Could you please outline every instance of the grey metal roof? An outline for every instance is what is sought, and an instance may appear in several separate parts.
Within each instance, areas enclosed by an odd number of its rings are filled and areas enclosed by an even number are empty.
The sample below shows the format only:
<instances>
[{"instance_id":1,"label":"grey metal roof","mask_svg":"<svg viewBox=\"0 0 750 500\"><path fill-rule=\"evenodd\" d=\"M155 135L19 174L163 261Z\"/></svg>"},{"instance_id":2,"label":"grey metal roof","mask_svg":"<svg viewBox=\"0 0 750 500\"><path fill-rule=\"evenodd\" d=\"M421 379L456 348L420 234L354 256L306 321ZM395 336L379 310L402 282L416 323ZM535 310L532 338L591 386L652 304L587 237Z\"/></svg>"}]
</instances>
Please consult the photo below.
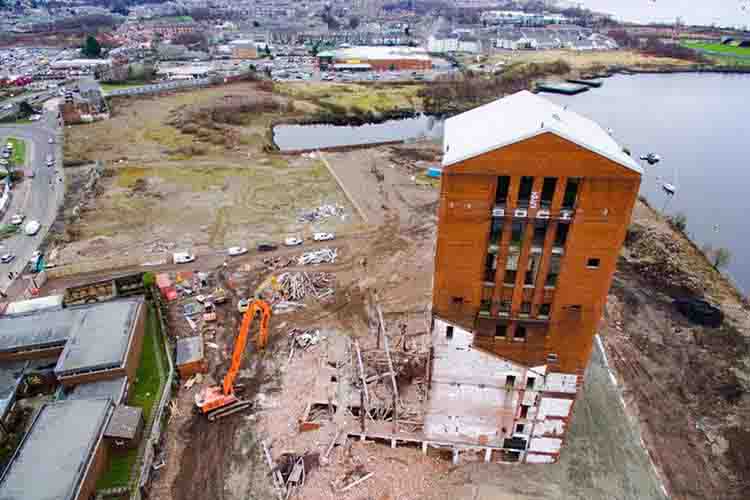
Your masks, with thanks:
<instances>
[{"instance_id":1,"label":"grey metal roof","mask_svg":"<svg viewBox=\"0 0 750 500\"><path fill-rule=\"evenodd\" d=\"M113 414L105 431L105 436L111 438L134 439L142 420L143 411L142 408L123 405L116 407Z\"/></svg>"},{"instance_id":2,"label":"grey metal roof","mask_svg":"<svg viewBox=\"0 0 750 500\"><path fill-rule=\"evenodd\" d=\"M37 348L62 346L69 336L75 315L70 313L70 310L61 310L57 311L46 311L5 318L0 318L0 352L9 352Z\"/></svg>"},{"instance_id":3,"label":"grey metal roof","mask_svg":"<svg viewBox=\"0 0 750 500\"><path fill-rule=\"evenodd\" d=\"M176 362L177 366L201 360L204 358L204 350L202 337L198 336L188 337L178 339L176 345Z\"/></svg>"},{"instance_id":4,"label":"grey metal roof","mask_svg":"<svg viewBox=\"0 0 750 500\"><path fill-rule=\"evenodd\" d=\"M124 362L134 324L143 301L142 297L131 298L106 302L89 307L77 308L70 337L58 361L55 371L58 377L64 376L85 370L96 370L120 367Z\"/></svg>"},{"instance_id":5,"label":"grey metal roof","mask_svg":"<svg viewBox=\"0 0 750 500\"><path fill-rule=\"evenodd\" d=\"M30 428L0 479L0 500L67 500L75 498L77 491L112 413L112 403L107 399L92 400L75 400L44 404L36 415Z\"/></svg>"},{"instance_id":6,"label":"grey metal roof","mask_svg":"<svg viewBox=\"0 0 750 500\"><path fill-rule=\"evenodd\" d=\"M74 387L72 391L68 394L67 399L91 399L110 398L116 404L122 403L125 393L127 385L127 377L124 376L119 378L108 380L102 380L88 383L80 384Z\"/></svg>"}]
</instances>

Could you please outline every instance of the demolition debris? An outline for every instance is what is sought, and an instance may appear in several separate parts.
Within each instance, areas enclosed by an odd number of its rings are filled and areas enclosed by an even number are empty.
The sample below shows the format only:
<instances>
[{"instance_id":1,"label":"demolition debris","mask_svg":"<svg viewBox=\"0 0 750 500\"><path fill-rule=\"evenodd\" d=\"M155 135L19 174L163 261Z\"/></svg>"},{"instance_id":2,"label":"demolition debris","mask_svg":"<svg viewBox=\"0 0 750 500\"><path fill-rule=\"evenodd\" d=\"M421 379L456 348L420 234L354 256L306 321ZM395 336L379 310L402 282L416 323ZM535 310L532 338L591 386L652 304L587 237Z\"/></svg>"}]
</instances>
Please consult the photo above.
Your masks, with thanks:
<instances>
[{"instance_id":1,"label":"demolition debris","mask_svg":"<svg viewBox=\"0 0 750 500\"><path fill-rule=\"evenodd\" d=\"M316 265L326 263L335 263L338 256L338 249L323 248L322 249L306 252L297 258L297 263L300 265Z\"/></svg>"},{"instance_id":2,"label":"demolition debris","mask_svg":"<svg viewBox=\"0 0 750 500\"><path fill-rule=\"evenodd\" d=\"M298 217L298 222L302 223L307 222L315 222L332 217L344 217L345 213L345 209L343 206L339 205L324 204L314 209L300 213Z\"/></svg>"}]
</instances>

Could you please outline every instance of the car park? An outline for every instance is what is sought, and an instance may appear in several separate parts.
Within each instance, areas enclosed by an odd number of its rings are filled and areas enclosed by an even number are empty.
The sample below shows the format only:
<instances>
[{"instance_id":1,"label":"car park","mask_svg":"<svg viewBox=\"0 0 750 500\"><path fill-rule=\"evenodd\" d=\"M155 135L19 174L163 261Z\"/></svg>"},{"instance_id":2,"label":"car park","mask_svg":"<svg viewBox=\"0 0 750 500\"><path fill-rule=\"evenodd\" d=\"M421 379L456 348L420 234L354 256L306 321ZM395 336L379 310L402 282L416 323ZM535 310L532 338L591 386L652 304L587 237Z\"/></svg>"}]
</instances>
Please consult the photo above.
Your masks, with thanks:
<instances>
[{"instance_id":1,"label":"car park","mask_svg":"<svg viewBox=\"0 0 750 500\"><path fill-rule=\"evenodd\" d=\"M232 247L228 248L227 253L230 256L239 256L247 253L248 249L244 247L234 246L236 247Z\"/></svg>"},{"instance_id":2,"label":"car park","mask_svg":"<svg viewBox=\"0 0 750 500\"><path fill-rule=\"evenodd\" d=\"M0 263L7 264L11 262L15 259L15 255L11 254L5 254L0 257Z\"/></svg>"},{"instance_id":3,"label":"car park","mask_svg":"<svg viewBox=\"0 0 750 500\"><path fill-rule=\"evenodd\" d=\"M297 237L291 236L286 238L285 237L284 244L286 246L297 246L302 244L303 240Z\"/></svg>"},{"instance_id":4,"label":"car park","mask_svg":"<svg viewBox=\"0 0 750 500\"><path fill-rule=\"evenodd\" d=\"M332 233L323 232L313 233L313 240L316 241L327 241L335 239L335 235Z\"/></svg>"}]
</instances>

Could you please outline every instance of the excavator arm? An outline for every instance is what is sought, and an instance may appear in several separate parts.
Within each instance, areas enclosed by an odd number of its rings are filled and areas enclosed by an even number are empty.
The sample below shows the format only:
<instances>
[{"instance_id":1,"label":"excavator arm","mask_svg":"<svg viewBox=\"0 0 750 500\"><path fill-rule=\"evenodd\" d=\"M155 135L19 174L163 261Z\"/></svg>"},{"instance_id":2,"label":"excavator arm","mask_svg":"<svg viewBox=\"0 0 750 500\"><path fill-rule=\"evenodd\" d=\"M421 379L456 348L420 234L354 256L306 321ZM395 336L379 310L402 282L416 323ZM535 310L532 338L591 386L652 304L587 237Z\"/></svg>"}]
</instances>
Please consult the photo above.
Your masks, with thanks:
<instances>
[{"instance_id":1,"label":"excavator arm","mask_svg":"<svg viewBox=\"0 0 750 500\"><path fill-rule=\"evenodd\" d=\"M256 299L251 302L243 316L239 333L236 339L233 352L231 364L229 369L223 380L222 388L224 396L234 395L234 383L240 368L247 342L247 339L252 322L258 312L260 315L260 324L258 333L256 337L256 345L258 349L263 349L267 343L268 335L268 327L271 314L271 309L268 303L260 299Z\"/></svg>"}]
</instances>

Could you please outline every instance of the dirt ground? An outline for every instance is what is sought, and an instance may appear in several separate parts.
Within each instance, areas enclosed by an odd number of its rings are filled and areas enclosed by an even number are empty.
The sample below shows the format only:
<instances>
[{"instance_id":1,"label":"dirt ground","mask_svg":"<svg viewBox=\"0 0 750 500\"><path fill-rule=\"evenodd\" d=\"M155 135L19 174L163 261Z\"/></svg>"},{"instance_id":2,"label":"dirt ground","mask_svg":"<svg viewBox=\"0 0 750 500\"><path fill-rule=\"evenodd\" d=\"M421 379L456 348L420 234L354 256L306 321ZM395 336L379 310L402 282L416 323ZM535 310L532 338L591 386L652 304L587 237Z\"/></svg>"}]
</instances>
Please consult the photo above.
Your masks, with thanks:
<instances>
[{"instance_id":1,"label":"dirt ground","mask_svg":"<svg viewBox=\"0 0 750 500\"><path fill-rule=\"evenodd\" d=\"M573 69L580 70L603 66L624 66L632 68L652 68L690 66L692 62L669 58L647 56L631 50L602 51L588 52L579 52L564 50L540 50L538 51L504 51L492 55L490 59L493 63L503 61L507 63L522 62L530 62L545 63L563 60L569 63Z\"/></svg>"}]
</instances>

